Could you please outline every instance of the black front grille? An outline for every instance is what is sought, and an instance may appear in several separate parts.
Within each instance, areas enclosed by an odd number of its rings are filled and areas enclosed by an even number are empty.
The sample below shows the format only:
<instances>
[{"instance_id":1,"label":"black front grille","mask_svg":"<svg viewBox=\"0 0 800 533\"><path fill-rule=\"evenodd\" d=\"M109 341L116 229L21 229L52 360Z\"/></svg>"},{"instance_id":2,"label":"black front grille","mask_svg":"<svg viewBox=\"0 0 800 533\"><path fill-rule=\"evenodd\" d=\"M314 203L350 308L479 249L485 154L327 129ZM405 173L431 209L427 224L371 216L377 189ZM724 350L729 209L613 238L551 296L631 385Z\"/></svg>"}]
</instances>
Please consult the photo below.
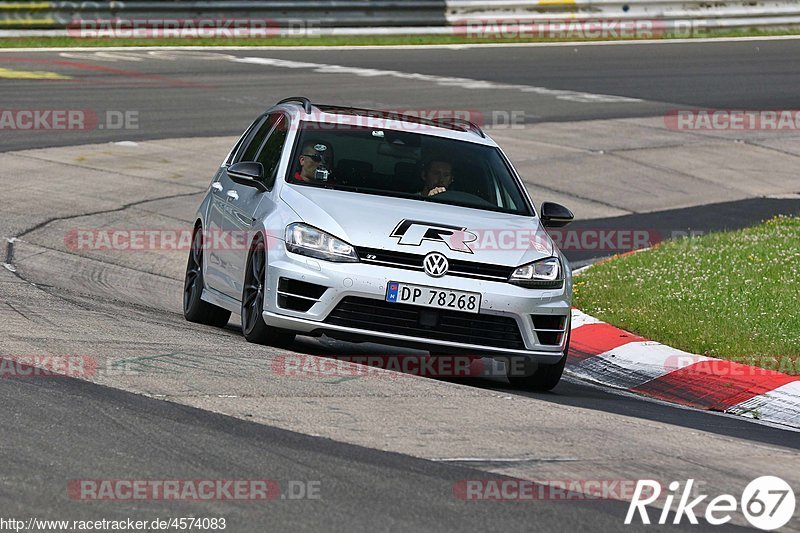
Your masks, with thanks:
<instances>
[{"instance_id":1,"label":"black front grille","mask_svg":"<svg viewBox=\"0 0 800 533\"><path fill-rule=\"evenodd\" d=\"M324 321L329 324L384 333L389 333L491 347L514 349L525 349L520 330L515 320L510 317L482 314L474 314L449 310L440 310L361 297L345 297L328 316Z\"/></svg>"},{"instance_id":2,"label":"black front grille","mask_svg":"<svg viewBox=\"0 0 800 533\"><path fill-rule=\"evenodd\" d=\"M394 266L398 268L403 268L417 270L423 270L423 262L424 256L402 252L368 248L357 247L356 250L361 261L366 263L387 264L387 266Z\"/></svg>"},{"instance_id":3,"label":"black front grille","mask_svg":"<svg viewBox=\"0 0 800 533\"><path fill-rule=\"evenodd\" d=\"M454 275L463 275L466 277L490 277L505 281L508 279L515 268L498 265L494 265L457 260L449 260L450 272Z\"/></svg>"},{"instance_id":4,"label":"black front grille","mask_svg":"<svg viewBox=\"0 0 800 533\"><path fill-rule=\"evenodd\" d=\"M362 263L390 266L397 268L423 271L424 255L395 251L360 247L355 248ZM493 265L457 259L448 258L449 266L448 275L478 279L484 279L496 281L507 281L514 268L500 265Z\"/></svg>"}]
</instances>

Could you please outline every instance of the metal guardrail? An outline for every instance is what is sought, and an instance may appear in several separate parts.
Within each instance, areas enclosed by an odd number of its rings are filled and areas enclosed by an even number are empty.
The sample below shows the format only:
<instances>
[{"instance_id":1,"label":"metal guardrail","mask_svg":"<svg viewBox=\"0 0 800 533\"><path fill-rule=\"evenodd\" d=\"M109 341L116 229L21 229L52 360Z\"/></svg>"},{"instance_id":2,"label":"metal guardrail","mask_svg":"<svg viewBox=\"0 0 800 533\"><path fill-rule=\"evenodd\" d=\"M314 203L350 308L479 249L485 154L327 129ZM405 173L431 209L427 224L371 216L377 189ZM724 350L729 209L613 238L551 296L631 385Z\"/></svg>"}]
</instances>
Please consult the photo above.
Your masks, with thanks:
<instances>
[{"instance_id":1,"label":"metal guardrail","mask_svg":"<svg viewBox=\"0 0 800 533\"><path fill-rule=\"evenodd\" d=\"M460 0L304 0L252 1L228 0L206 1L184 0L148 1L140 0L112 1L68 1L0 0L0 29L63 29L82 20L128 20L145 21L163 19L264 19L280 28L297 21L314 21L324 34L353 34L448 33L451 28L482 21L503 19L524 23L548 22L554 19L577 20L658 20L666 30L700 23L706 28L779 27L800 26L800 0Z\"/></svg>"},{"instance_id":2,"label":"metal guardrail","mask_svg":"<svg viewBox=\"0 0 800 533\"><path fill-rule=\"evenodd\" d=\"M471 23L501 20L533 25L550 22L556 19L570 22L591 21L653 21L663 33L676 32L686 36L705 33L712 30L755 28L785 28L800 27L800 0L547 0L497 0L493 1L471 0L447 0L447 19L450 26L465 26Z\"/></svg>"},{"instance_id":3,"label":"metal guardrail","mask_svg":"<svg viewBox=\"0 0 800 533\"><path fill-rule=\"evenodd\" d=\"M69 24L84 20L107 20L118 19L133 20L178 19L266 19L279 27L298 20L315 20L320 27L382 27L405 26L445 26L447 22L445 14L445 0L324 0L240 1L227 0L207 1L180 0L168 1L151 1L128 0L107 2L89 1L0 1L0 28L11 29L36 28L64 28Z\"/></svg>"},{"instance_id":4,"label":"metal guardrail","mask_svg":"<svg viewBox=\"0 0 800 533\"><path fill-rule=\"evenodd\" d=\"M472 20L504 18L530 21L550 19L556 16L568 16L572 18L652 18L657 19L738 17L787 16L800 15L800 0L740 0L736 1L704 0L549 0L529 1L500 0L491 2L470 0L447 0L448 19L450 23Z\"/></svg>"}]
</instances>

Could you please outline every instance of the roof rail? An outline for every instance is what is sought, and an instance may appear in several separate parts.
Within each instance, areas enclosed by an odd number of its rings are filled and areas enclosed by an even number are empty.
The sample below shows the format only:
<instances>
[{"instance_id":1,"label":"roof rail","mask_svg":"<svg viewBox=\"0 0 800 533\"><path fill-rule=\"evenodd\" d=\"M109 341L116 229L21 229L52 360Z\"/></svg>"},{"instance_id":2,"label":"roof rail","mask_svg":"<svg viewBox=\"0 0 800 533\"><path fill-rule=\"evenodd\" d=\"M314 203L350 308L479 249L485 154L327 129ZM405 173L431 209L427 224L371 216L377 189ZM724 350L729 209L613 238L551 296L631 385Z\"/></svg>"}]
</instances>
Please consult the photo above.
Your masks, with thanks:
<instances>
[{"instance_id":1,"label":"roof rail","mask_svg":"<svg viewBox=\"0 0 800 533\"><path fill-rule=\"evenodd\" d=\"M483 138L486 138L485 134L481 128L472 122L468 120L455 117L439 117L431 119L434 123L446 123L452 125L460 125L464 126L469 130L479 135Z\"/></svg>"},{"instance_id":2,"label":"roof rail","mask_svg":"<svg viewBox=\"0 0 800 533\"><path fill-rule=\"evenodd\" d=\"M286 103L294 102L302 104L306 114L311 114L312 110L312 104L309 98L300 96L300 97L294 96L296 97L289 97L281 100L275 105L280 105Z\"/></svg>"}]
</instances>

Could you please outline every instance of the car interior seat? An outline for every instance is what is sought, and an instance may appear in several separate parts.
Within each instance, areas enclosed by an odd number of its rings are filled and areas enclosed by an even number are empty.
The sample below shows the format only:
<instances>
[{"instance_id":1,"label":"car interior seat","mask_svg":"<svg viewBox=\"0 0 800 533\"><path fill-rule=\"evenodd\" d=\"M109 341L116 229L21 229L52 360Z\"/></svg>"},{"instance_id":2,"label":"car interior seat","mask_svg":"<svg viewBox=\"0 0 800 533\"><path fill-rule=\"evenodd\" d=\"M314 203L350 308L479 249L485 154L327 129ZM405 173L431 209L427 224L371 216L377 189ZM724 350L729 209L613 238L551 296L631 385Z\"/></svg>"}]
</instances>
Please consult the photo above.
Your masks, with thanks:
<instances>
[{"instance_id":1,"label":"car interior seat","mask_svg":"<svg viewBox=\"0 0 800 533\"><path fill-rule=\"evenodd\" d=\"M486 176L481 165L469 161L464 163L456 163L453 168L453 181L449 189L453 191L459 191L474 195L487 201L494 204L490 192L489 181Z\"/></svg>"},{"instance_id":2,"label":"car interior seat","mask_svg":"<svg viewBox=\"0 0 800 533\"><path fill-rule=\"evenodd\" d=\"M356 186L368 186L371 180L373 172L373 167L371 163L352 159L341 159L336 166L334 176L337 183L345 185Z\"/></svg>"},{"instance_id":3,"label":"car interior seat","mask_svg":"<svg viewBox=\"0 0 800 533\"><path fill-rule=\"evenodd\" d=\"M392 184L394 190L400 192L412 194L418 193L423 187L423 181L421 177L420 168L418 164L409 162L397 162L394 168L394 178Z\"/></svg>"}]
</instances>

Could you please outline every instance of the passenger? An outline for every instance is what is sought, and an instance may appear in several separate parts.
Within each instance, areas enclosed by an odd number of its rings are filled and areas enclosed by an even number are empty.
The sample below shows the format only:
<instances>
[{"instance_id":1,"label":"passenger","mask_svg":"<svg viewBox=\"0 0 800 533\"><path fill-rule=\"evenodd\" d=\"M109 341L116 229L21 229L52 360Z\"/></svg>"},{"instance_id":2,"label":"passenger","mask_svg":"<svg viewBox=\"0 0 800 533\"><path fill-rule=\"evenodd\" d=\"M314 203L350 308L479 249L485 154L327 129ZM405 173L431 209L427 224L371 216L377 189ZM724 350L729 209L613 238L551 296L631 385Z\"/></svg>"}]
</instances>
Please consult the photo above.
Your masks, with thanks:
<instances>
[{"instance_id":1,"label":"passenger","mask_svg":"<svg viewBox=\"0 0 800 533\"><path fill-rule=\"evenodd\" d=\"M299 165L299 170L295 172L294 179L301 181L307 182L328 181L331 177L331 170L333 166L333 151L331 147L321 142L309 141L304 144L298 159Z\"/></svg>"}]
</instances>

